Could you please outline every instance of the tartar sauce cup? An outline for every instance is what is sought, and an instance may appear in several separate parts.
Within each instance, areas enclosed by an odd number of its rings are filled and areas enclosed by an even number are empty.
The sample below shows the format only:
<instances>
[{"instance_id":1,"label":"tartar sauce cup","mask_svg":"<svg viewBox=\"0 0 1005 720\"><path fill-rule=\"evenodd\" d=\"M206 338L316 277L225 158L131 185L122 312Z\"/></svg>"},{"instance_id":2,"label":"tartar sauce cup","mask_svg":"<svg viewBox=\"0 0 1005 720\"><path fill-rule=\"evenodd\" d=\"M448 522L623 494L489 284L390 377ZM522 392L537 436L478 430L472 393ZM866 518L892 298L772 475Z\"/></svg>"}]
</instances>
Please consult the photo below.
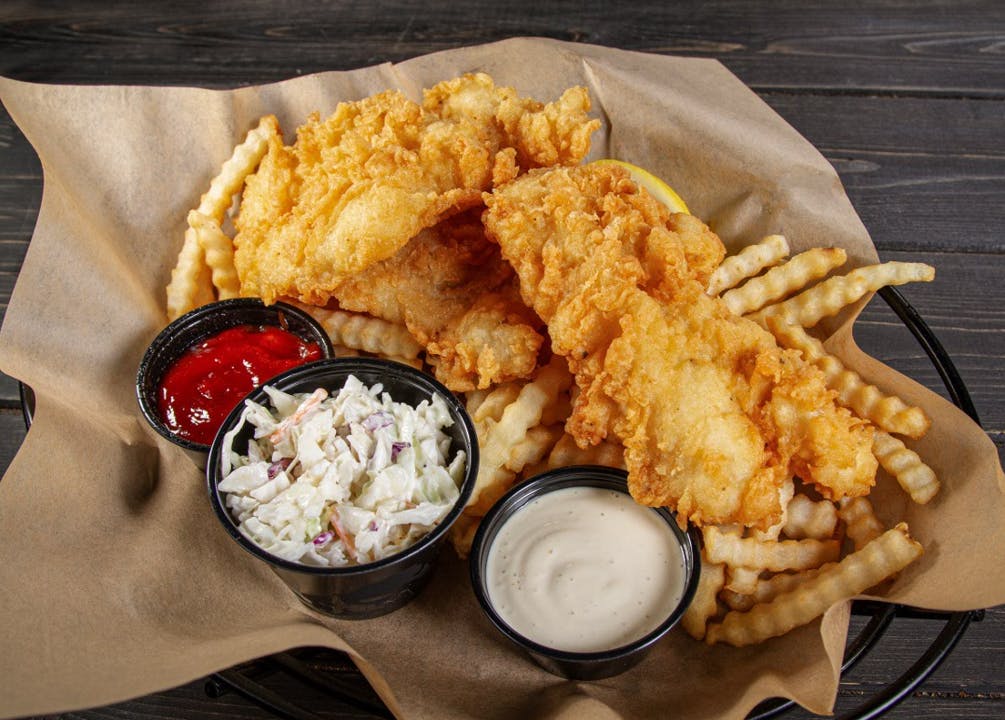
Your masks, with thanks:
<instances>
[{"instance_id":1,"label":"tartar sauce cup","mask_svg":"<svg viewBox=\"0 0 1005 720\"><path fill-rule=\"evenodd\" d=\"M136 382L136 395L143 417L156 432L187 452L200 469L205 467L210 445L181 436L171 430L161 416L158 405L160 390L165 376L178 360L192 348L223 331L242 326L263 327L275 327L288 331L305 342L316 344L320 349L320 358L331 358L334 354L333 345L326 331L311 315L296 307L279 302L267 306L259 298L237 298L208 303L181 316L166 326L154 339L145 351L138 368ZM240 404L242 396L234 399L235 405Z\"/></svg>"},{"instance_id":2,"label":"tartar sauce cup","mask_svg":"<svg viewBox=\"0 0 1005 720\"><path fill-rule=\"evenodd\" d=\"M549 471L516 486L499 500L481 522L472 544L468 567L474 592L487 618L507 638L548 672L568 679L593 680L617 675L637 664L678 623L693 598L700 576L699 546L694 531L682 532L670 510L636 505L628 493L626 472L601 466L576 466ZM626 563L642 553L656 564L624 573ZM603 536L607 532L620 532L627 544L615 549L618 539ZM653 543L653 547L640 547L638 543Z\"/></svg>"},{"instance_id":3,"label":"tartar sauce cup","mask_svg":"<svg viewBox=\"0 0 1005 720\"><path fill-rule=\"evenodd\" d=\"M269 566L309 608L329 616L349 620L371 618L389 613L405 605L418 595L427 582L450 528L461 514L473 491L478 469L478 443L473 423L459 399L437 380L412 367L392 361L374 358L346 357L317 361L284 372L266 384L285 393L312 393L321 387L336 395L351 374L369 388L379 383L393 401L415 406L437 394L443 400L453 423L442 431L450 437L449 459L462 450L466 456L457 499L451 509L430 532L413 544L397 553L372 562L338 567L307 565L277 557L243 534L227 507L224 493L217 487L223 478L222 457L226 434L239 423L243 407L237 407L224 422L211 447L206 469L206 477L211 505L227 534L246 551ZM233 449L245 448L255 429L249 422L233 438ZM263 405L270 405L265 390L257 389L246 398Z\"/></svg>"}]
</instances>

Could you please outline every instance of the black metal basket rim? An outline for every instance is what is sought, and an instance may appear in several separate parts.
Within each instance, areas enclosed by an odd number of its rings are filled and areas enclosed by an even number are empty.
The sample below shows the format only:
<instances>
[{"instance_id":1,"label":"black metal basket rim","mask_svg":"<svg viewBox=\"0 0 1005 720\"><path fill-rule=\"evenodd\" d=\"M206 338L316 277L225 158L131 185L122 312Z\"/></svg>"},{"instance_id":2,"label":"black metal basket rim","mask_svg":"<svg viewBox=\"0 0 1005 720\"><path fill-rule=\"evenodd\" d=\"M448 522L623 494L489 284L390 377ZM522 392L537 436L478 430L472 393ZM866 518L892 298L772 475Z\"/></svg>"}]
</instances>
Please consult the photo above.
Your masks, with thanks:
<instances>
[{"instance_id":1,"label":"black metal basket rim","mask_svg":"<svg viewBox=\"0 0 1005 720\"><path fill-rule=\"evenodd\" d=\"M872 616L862 630L847 645L841 669L842 676L866 656L896 617L921 617L944 620L943 628L925 651L903 674L847 714L840 716L839 720L870 720L881 715L902 701L933 673L948 656L962 637L970 623L983 617L983 610L949 612L931 611L903 605L857 600L853 602L853 613ZM950 357L935 334L917 311L895 287L884 287L877 292L914 336L936 369L953 403L980 425L979 417L968 390ZM207 691L214 695L229 688L279 717L301 720L312 720L318 716L295 705L282 696L231 669L213 674ZM319 675L287 653L272 655L280 668L352 707L377 717L390 718L391 714L343 683L335 683ZM785 714L797 704L782 697L764 701L753 710L746 720L766 720ZM35 399L31 387L18 381L25 426L29 428L33 420Z\"/></svg>"}]
</instances>

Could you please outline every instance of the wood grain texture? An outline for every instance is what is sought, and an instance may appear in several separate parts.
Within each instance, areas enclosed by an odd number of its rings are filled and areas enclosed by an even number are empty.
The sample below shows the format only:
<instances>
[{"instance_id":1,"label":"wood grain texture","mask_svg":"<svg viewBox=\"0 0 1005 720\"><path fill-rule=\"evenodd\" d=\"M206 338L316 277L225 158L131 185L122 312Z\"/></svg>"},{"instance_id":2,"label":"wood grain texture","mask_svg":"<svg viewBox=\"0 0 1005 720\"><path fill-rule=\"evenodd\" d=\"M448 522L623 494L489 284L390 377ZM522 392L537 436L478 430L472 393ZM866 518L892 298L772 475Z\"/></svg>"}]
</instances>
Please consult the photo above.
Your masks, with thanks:
<instances>
[{"instance_id":1,"label":"wood grain texture","mask_svg":"<svg viewBox=\"0 0 1005 720\"><path fill-rule=\"evenodd\" d=\"M597 2L501 3L407 2L241 2L234 0L160 3L138 6L82 0L68 5L9 0L3 5L0 41L9 47L0 74L50 82L134 82L158 84L195 83L216 86L273 80L323 69L344 69L407 58L418 54L516 36L538 36L652 52L718 57L754 89L815 90L846 94L887 92L997 98L1005 96L1005 71L998 57L1005 29L997 3L981 0L957 2L777 2L761 5L732 1L614 4ZM92 60L96 47L107 64L99 69Z\"/></svg>"},{"instance_id":2,"label":"wood grain texture","mask_svg":"<svg viewBox=\"0 0 1005 720\"><path fill-rule=\"evenodd\" d=\"M988 0L891 0L837 4L824 0L762 3L719 0L674 3L490 2L325 1L171 0L157 4L7 0L0 5L0 75L49 83L128 83L232 87L404 59L429 52L528 34L634 50L719 59L810 141L833 164L883 259L923 260L937 267L937 281L903 290L943 343L968 387L985 428L1005 458L1005 383L1001 383L1005 336L1005 4ZM1005 608L999 606L971 625L947 661L886 718L999 718L1005 716L1005 675L996 667L1005 650ZM0 318L5 311L37 217L43 181L37 157L4 110L0 112ZM929 620L896 620L869 656L842 680L837 713L853 709L906 670L940 628ZM274 717L233 692L211 699L202 681L112 706L62 716L78 718L261 718ZM867 307L856 325L856 338L864 350L940 393L940 378L911 335L878 298ZM0 374L0 471L5 471L25 436L15 380ZM318 654L307 656L318 671L343 676L348 671L340 659ZM322 717L359 717L340 706L317 702L310 708ZM270 675L272 688L299 696L300 686ZM812 718L798 709L784 717Z\"/></svg>"},{"instance_id":3,"label":"wood grain texture","mask_svg":"<svg viewBox=\"0 0 1005 720\"><path fill-rule=\"evenodd\" d=\"M1002 253L1005 249L1005 112L1001 101L934 98L875 97L871 98L778 94L761 93L766 102L816 146L838 172L850 198L881 251L920 249L935 251Z\"/></svg>"}]
</instances>

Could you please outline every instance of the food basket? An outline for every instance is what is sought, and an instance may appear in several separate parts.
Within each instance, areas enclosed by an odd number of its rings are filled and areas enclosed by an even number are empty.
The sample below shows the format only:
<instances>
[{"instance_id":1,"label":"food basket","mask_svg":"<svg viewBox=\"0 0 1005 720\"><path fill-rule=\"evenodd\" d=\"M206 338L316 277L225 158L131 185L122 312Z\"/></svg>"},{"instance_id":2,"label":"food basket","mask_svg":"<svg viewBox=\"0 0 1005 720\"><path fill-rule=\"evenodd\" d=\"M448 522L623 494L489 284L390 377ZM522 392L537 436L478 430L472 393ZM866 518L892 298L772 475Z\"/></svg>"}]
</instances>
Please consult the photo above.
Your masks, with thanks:
<instances>
[{"instance_id":1,"label":"food basket","mask_svg":"<svg viewBox=\"0 0 1005 720\"><path fill-rule=\"evenodd\" d=\"M234 692L278 717L294 720L320 720L323 716L356 719L393 717L345 653L325 648L302 648L262 658L215 673L206 680L205 691L211 699ZM897 677L861 698L855 707L847 710L838 709L836 717L842 720L875 718L883 714L909 696L947 658L970 624L983 618L983 611L942 612L923 610L903 605L858 600L853 603L851 624L842 667L842 678L872 651L893 623L923 624L928 644L922 648L914 662ZM877 292L919 343L940 377L952 402L979 424L979 418L966 386L951 359L934 333L914 307L894 287L886 287ZM748 720L766 720L787 715L798 708L793 701L778 698L764 701L748 715ZM26 426L31 424L35 399L30 388L21 383L21 398ZM309 707L326 707L324 716L312 711Z\"/></svg>"}]
</instances>

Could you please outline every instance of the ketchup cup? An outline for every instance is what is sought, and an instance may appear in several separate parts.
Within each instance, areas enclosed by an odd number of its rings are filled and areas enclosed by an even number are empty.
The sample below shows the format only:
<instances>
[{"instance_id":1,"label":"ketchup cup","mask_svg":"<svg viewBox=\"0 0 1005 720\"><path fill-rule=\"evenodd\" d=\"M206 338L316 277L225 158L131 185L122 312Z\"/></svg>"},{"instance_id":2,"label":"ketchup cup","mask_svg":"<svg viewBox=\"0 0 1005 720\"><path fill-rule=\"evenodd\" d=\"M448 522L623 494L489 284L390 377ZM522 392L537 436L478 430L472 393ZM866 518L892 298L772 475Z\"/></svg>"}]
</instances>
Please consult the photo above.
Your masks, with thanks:
<instances>
[{"instance_id":1,"label":"ketchup cup","mask_svg":"<svg viewBox=\"0 0 1005 720\"><path fill-rule=\"evenodd\" d=\"M187 452L201 470L205 465L211 445L178 435L169 428L160 412L158 401L165 376L181 357L191 349L229 329L245 326L279 328L291 333L304 342L316 345L320 350L320 358L331 358L334 354L333 345L326 331L312 316L296 307L282 303L266 305L258 298L239 298L213 302L195 309L173 321L162 330L148 347L139 365L136 383L136 394L142 414L148 423L156 432ZM233 406L240 404L244 394L233 396ZM261 378L261 384L269 378Z\"/></svg>"}]
</instances>

